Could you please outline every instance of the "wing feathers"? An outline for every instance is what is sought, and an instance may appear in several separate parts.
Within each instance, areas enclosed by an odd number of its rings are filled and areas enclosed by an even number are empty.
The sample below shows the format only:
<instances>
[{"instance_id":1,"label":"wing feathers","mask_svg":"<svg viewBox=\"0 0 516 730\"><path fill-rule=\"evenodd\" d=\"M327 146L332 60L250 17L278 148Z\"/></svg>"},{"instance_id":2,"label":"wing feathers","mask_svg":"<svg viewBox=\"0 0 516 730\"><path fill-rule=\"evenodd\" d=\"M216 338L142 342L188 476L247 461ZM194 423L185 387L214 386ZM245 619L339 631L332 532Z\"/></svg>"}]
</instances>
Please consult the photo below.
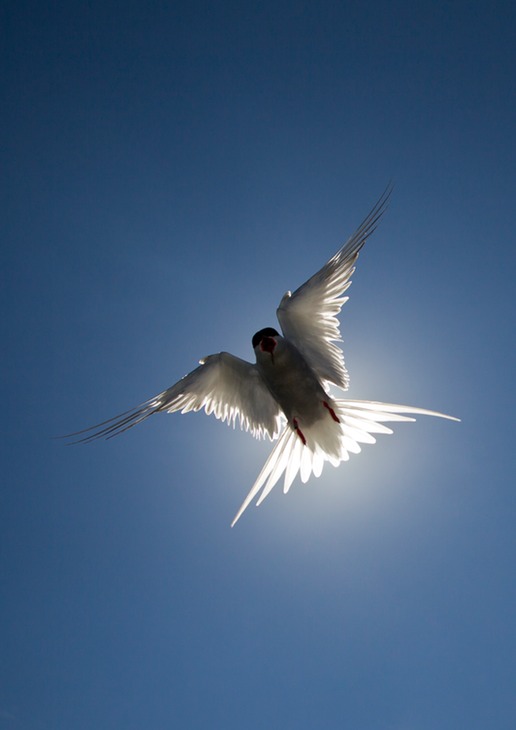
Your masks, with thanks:
<instances>
[{"instance_id":1,"label":"wing feathers","mask_svg":"<svg viewBox=\"0 0 516 730\"><path fill-rule=\"evenodd\" d=\"M341 249L314 275L293 293L287 292L281 301L277 314L284 336L292 342L305 357L313 369L324 383L332 383L344 389L348 387L349 379L342 352L333 342L342 341L337 318L342 306L349 298L341 296L351 284L350 277L353 273L358 254L367 239L375 230L379 221L386 209L392 188L390 184L364 221Z\"/></svg>"},{"instance_id":2,"label":"wing feathers","mask_svg":"<svg viewBox=\"0 0 516 730\"><path fill-rule=\"evenodd\" d=\"M63 438L81 436L70 443L87 443L100 438L111 438L124 432L158 412L184 412L204 410L208 415L213 414L216 418L234 426L238 420L240 427L259 438L266 435L273 439L277 437L282 421L281 410L271 395L255 366L228 353L223 352L208 357L201 361L201 365L165 391L134 408L96 425L68 435Z\"/></svg>"}]
</instances>

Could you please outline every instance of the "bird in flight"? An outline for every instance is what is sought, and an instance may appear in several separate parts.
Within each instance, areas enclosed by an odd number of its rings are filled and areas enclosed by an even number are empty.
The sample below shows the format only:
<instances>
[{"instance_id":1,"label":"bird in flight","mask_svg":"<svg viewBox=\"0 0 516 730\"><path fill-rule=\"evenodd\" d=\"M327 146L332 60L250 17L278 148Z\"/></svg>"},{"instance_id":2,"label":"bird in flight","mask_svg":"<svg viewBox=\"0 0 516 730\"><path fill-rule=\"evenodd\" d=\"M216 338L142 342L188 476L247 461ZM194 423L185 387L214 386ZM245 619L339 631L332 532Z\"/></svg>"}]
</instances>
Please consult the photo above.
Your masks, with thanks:
<instances>
[{"instance_id":1,"label":"bird in flight","mask_svg":"<svg viewBox=\"0 0 516 730\"><path fill-rule=\"evenodd\" d=\"M295 291L284 294L276 312L282 335L273 326L262 329L251 338L256 360L253 364L224 351L201 359L199 366L172 386L136 407L96 425L68 435L76 443L87 443L100 438L113 438L157 413L187 412L201 410L233 425L238 421L241 427L258 438L267 436L276 443L262 470L232 521L233 527L255 497L259 506L283 475L285 494L299 473L302 482L307 482L312 473L318 478L326 461L336 466L361 450L361 443L375 444L375 434L392 434L386 422L414 421L414 415L435 416L456 421L460 419L434 411L415 407L372 401L342 399L330 394L330 387L335 386L344 391L348 390L349 378L342 351L336 343L342 341L337 316L348 297L343 295L349 287L360 250L375 230L386 209L391 192L390 185L352 236L323 267Z\"/></svg>"}]
</instances>

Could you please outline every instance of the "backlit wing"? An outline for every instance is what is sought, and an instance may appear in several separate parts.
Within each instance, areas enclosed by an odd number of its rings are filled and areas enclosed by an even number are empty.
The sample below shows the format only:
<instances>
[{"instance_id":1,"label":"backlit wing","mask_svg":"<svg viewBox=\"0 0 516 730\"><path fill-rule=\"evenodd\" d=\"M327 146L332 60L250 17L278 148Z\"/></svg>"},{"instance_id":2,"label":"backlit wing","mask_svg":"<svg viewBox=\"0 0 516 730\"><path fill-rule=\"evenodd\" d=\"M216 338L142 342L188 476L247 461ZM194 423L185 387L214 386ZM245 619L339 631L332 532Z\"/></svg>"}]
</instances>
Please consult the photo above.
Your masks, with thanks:
<instances>
[{"instance_id":1,"label":"backlit wing","mask_svg":"<svg viewBox=\"0 0 516 730\"><path fill-rule=\"evenodd\" d=\"M277 438L283 419L282 412L264 383L255 365L225 352L206 357L197 368L166 390L136 407L92 427L70 434L65 438L79 436L73 443L88 442L100 438L110 438L122 433L156 413L180 411L182 413L204 409L207 414L213 414L217 418L234 426L238 419L241 428L251 432L254 436L260 438L266 435L271 439Z\"/></svg>"},{"instance_id":2,"label":"backlit wing","mask_svg":"<svg viewBox=\"0 0 516 730\"><path fill-rule=\"evenodd\" d=\"M387 206L392 189L390 185L357 230L340 250L314 275L293 293L287 292L282 299L276 314L285 337L291 341L305 357L312 368L324 383L333 383L346 391L349 383L349 377L345 366L343 352L334 343L342 340L337 318L342 306L349 298L341 296L351 284L350 277L353 273L358 254L367 239L374 231Z\"/></svg>"}]
</instances>

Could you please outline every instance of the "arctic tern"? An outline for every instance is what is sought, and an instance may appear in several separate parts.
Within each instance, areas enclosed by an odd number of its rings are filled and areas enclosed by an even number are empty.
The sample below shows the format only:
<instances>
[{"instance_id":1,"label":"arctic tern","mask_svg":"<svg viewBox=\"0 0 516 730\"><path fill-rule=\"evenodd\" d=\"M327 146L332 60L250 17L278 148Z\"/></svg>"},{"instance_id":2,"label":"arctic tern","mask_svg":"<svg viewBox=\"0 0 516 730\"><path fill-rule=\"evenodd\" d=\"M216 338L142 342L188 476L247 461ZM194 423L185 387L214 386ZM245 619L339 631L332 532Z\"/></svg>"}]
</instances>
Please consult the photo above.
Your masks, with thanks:
<instances>
[{"instance_id":1,"label":"arctic tern","mask_svg":"<svg viewBox=\"0 0 516 730\"><path fill-rule=\"evenodd\" d=\"M324 266L293 293L287 291L276 312L282 334L272 327L261 329L251 339L257 362L253 364L226 352L210 355L201 360L199 366L169 388L132 409L96 425L71 434L64 438L81 436L72 443L87 443L99 438L112 438L157 413L187 412L201 410L233 425L238 421L241 428L258 438L267 436L277 442L253 486L232 521L232 527L255 497L259 506L283 474L285 494L299 473L302 482L307 482L312 473L318 478L326 461L336 466L361 450L360 443L375 443L375 434L392 434L386 422L414 421L413 415L427 415L458 421L455 417L422 408L371 401L340 399L330 393L331 385L347 391L349 380L342 351L335 343L342 341L337 316L348 297L342 296L349 287L360 250L374 231L386 209L391 192L390 185L353 235Z\"/></svg>"}]
</instances>

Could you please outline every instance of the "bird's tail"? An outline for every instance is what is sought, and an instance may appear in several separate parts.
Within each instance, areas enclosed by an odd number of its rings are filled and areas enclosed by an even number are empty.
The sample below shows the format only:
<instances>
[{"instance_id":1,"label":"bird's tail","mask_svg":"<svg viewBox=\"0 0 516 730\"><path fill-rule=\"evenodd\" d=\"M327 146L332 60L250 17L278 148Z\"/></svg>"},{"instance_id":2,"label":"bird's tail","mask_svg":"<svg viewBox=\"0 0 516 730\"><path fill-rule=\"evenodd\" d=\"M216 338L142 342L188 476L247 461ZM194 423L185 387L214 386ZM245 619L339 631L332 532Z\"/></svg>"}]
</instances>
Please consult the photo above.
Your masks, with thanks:
<instances>
[{"instance_id":1,"label":"bird's tail","mask_svg":"<svg viewBox=\"0 0 516 730\"><path fill-rule=\"evenodd\" d=\"M307 482L312 473L317 477L322 473L324 462L328 461L335 467L341 462L349 460L349 454L361 452L361 443L375 444L375 434L392 434L392 429L384 425L387 422L413 422L416 415L428 415L456 421L461 420L438 412L415 407L369 401L334 399L335 413L338 419L338 423L331 418L324 418L309 427L302 427L306 445L289 424L286 425L257 479L231 523L233 527L254 498L261 492L256 504L260 505L284 473L284 481L283 492L287 493L298 472L303 483Z\"/></svg>"}]
</instances>

